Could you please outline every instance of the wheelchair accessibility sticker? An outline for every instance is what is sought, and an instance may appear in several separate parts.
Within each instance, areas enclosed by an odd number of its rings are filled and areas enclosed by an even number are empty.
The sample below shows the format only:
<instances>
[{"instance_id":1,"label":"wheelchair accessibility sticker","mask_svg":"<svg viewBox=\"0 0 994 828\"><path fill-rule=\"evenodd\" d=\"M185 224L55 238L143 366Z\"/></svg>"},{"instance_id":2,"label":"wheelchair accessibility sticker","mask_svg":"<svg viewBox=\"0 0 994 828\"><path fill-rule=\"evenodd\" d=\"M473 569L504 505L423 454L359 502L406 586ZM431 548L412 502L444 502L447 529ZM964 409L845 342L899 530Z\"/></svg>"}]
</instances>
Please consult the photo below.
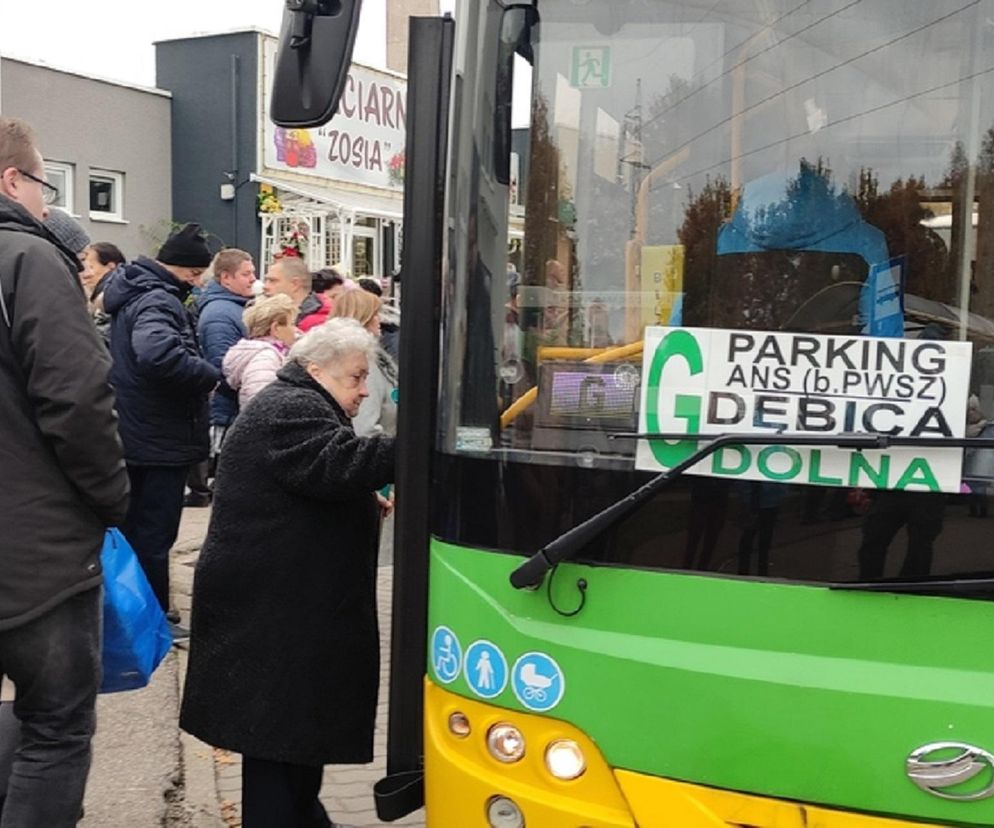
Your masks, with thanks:
<instances>
[{"instance_id":1,"label":"wheelchair accessibility sticker","mask_svg":"<svg viewBox=\"0 0 994 828\"><path fill-rule=\"evenodd\" d=\"M432 664L436 677L444 684L449 684L459 675L462 664L462 649L458 639L453 631L445 626L438 626L433 633L431 645L431 652Z\"/></svg>"},{"instance_id":2,"label":"wheelchair accessibility sticker","mask_svg":"<svg viewBox=\"0 0 994 828\"><path fill-rule=\"evenodd\" d=\"M469 645L466 651L464 661L464 671L467 683L472 691L483 698L490 699L497 697L505 689L508 679L508 666L504 655L500 649L490 641L478 640Z\"/></svg>"},{"instance_id":3,"label":"wheelchair accessibility sticker","mask_svg":"<svg viewBox=\"0 0 994 828\"><path fill-rule=\"evenodd\" d=\"M529 710L541 712L550 710L559 704L563 696L565 687L564 675L555 660L546 654L538 652L531 652L522 656L515 662L512 672L512 684L515 695L520 703Z\"/></svg>"}]
</instances>

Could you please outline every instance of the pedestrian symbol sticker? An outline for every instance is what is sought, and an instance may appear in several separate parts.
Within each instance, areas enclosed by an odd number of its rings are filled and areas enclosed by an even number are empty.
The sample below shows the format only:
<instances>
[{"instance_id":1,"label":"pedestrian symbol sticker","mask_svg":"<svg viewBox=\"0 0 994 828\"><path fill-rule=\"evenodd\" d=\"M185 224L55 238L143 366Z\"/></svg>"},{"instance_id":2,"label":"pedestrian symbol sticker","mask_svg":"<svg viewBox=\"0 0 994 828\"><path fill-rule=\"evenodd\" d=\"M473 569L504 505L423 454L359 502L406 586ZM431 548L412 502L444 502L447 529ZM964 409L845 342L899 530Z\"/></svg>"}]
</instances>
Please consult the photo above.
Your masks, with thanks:
<instances>
[{"instance_id":1,"label":"pedestrian symbol sticker","mask_svg":"<svg viewBox=\"0 0 994 828\"><path fill-rule=\"evenodd\" d=\"M469 645L466 651L464 661L464 672L468 685L473 692L486 699L496 698L505 688L508 680L508 666L504 654L497 646L487 640L478 640Z\"/></svg>"},{"instance_id":2,"label":"pedestrian symbol sticker","mask_svg":"<svg viewBox=\"0 0 994 828\"><path fill-rule=\"evenodd\" d=\"M432 656L432 663L436 677L441 683L450 684L459 674L462 663L462 649L457 637L453 631L445 626L438 626L433 633L431 650Z\"/></svg>"},{"instance_id":3,"label":"pedestrian symbol sticker","mask_svg":"<svg viewBox=\"0 0 994 828\"><path fill-rule=\"evenodd\" d=\"M512 673L512 684L514 692L519 702L528 709L541 712L547 711L558 705L564 695L565 683L564 676L557 662L548 655L538 652L531 652L520 657L515 663Z\"/></svg>"}]
</instances>

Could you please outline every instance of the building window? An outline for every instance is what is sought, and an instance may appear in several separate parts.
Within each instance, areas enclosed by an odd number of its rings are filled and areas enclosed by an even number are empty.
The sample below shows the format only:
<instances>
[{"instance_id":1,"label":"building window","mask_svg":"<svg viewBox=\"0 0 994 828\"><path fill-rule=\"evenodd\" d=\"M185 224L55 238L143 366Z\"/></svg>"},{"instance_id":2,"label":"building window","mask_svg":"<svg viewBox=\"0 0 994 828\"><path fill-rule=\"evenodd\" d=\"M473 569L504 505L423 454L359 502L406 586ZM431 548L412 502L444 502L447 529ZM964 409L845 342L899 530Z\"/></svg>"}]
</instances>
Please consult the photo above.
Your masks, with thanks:
<instances>
[{"instance_id":1,"label":"building window","mask_svg":"<svg viewBox=\"0 0 994 828\"><path fill-rule=\"evenodd\" d=\"M124 177L122 173L99 170L91 170L89 178L89 214L91 219L102 220L123 220L123 201Z\"/></svg>"},{"instance_id":2,"label":"building window","mask_svg":"<svg viewBox=\"0 0 994 828\"><path fill-rule=\"evenodd\" d=\"M53 205L71 213L75 213L74 190L74 168L72 164L46 160L44 164L45 178L59 191L59 198Z\"/></svg>"}]
</instances>

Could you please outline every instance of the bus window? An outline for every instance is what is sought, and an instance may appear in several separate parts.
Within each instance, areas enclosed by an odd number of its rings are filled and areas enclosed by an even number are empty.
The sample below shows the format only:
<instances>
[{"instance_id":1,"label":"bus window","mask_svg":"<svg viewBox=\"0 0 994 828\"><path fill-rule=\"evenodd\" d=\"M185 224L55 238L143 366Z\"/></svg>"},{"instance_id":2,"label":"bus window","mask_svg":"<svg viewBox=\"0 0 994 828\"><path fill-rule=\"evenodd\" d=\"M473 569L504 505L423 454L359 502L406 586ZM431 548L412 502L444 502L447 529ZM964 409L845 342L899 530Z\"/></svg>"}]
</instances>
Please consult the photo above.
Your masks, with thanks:
<instances>
[{"instance_id":1,"label":"bus window","mask_svg":"<svg viewBox=\"0 0 994 828\"><path fill-rule=\"evenodd\" d=\"M658 326L973 343L972 371L955 389L963 412L970 397L976 434L994 420L994 85L989 46L973 37L976 15L952 2L910 4L889 0L858 4L720 4L704 14L694 3L583 3L543 0L519 50L509 184L500 183L491 171L494 103L503 94L486 58L456 66L460 126L452 138L453 192L449 194L445 339L439 448L459 481L487 480L500 492L475 541L533 549L648 479L637 466L635 441L616 438L639 428L646 328ZM923 551L910 556L906 575L986 571L990 566L963 553L969 528L952 528L952 515L984 511L989 484L975 475L957 492L896 491L899 474L876 485L788 480L712 479L695 474L603 539L593 557L642 565L829 580L853 580L901 571L895 557L880 553L910 535ZM482 54L497 49L502 14L496 3L465 19ZM555 474L576 474L590 486L564 486L560 503ZM817 555L806 540L815 525L824 533ZM770 548L778 542L792 551L771 564ZM542 491L542 514L522 493ZM978 454L966 465L983 468Z\"/></svg>"}]
</instances>

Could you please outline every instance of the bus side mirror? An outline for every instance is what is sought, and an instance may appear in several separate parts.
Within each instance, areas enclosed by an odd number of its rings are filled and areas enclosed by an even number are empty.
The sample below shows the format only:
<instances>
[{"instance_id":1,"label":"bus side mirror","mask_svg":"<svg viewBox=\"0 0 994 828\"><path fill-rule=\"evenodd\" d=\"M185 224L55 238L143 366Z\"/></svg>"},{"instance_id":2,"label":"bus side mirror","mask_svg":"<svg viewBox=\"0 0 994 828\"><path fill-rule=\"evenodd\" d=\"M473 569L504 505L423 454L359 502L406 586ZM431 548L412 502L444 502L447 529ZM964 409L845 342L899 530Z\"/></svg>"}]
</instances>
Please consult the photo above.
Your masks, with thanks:
<instances>
[{"instance_id":1,"label":"bus side mirror","mask_svg":"<svg viewBox=\"0 0 994 828\"><path fill-rule=\"evenodd\" d=\"M273 79L270 117L278 126L290 128L307 128L323 125L335 115L347 76L359 23L361 0L286 0Z\"/></svg>"}]
</instances>

